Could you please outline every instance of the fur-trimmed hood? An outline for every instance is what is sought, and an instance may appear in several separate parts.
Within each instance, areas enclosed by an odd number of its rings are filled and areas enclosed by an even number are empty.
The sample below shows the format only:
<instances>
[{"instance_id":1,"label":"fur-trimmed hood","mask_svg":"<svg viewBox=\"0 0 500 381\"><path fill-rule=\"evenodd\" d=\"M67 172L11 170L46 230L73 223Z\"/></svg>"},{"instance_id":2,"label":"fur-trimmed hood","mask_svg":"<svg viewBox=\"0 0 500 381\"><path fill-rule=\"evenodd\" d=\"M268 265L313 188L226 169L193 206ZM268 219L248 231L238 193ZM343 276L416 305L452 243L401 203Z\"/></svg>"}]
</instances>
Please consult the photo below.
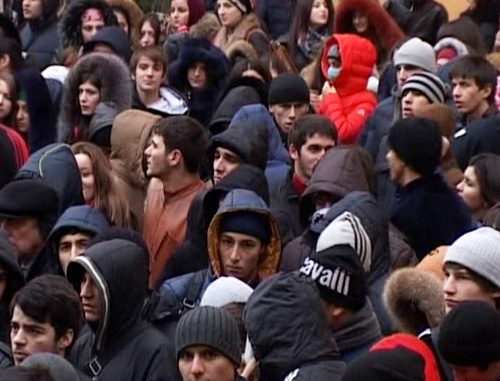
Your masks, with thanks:
<instances>
[{"instance_id":1,"label":"fur-trimmed hood","mask_svg":"<svg viewBox=\"0 0 500 381\"><path fill-rule=\"evenodd\" d=\"M132 99L132 83L129 70L127 66L123 60L114 54L98 53L90 53L79 60L75 66L70 72L65 83L64 94L58 128L58 142L72 143L79 140L89 140L90 136L90 130L89 128L90 118L81 115L78 97L78 87L83 83L82 76L92 73L98 77L101 84L100 93L100 102L112 102L116 105L118 112L131 107ZM75 137L75 126L81 129L79 137Z\"/></svg>"},{"instance_id":2,"label":"fur-trimmed hood","mask_svg":"<svg viewBox=\"0 0 500 381\"><path fill-rule=\"evenodd\" d=\"M464 56L469 54L469 50L465 44L461 41L456 38L452 37L446 37L439 40L434 47L434 51L435 51L437 55L442 49L447 48L451 48L457 52L458 57Z\"/></svg>"},{"instance_id":3,"label":"fur-trimmed hood","mask_svg":"<svg viewBox=\"0 0 500 381\"><path fill-rule=\"evenodd\" d=\"M76 47L83 45L83 41L81 31L81 17L86 9L93 8L100 10L104 18L106 26L118 26L118 22L110 5L102 0L74 0L69 3L59 23L60 35L62 46L64 48L71 46Z\"/></svg>"},{"instance_id":4,"label":"fur-trimmed hood","mask_svg":"<svg viewBox=\"0 0 500 381\"><path fill-rule=\"evenodd\" d=\"M256 60L259 58L257 53L254 48L249 42L243 40L239 40L234 42L226 48L225 52L231 63L236 63L239 58L244 58L250 61Z\"/></svg>"},{"instance_id":5,"label":"fur-trimmed hood","mask_svg":"<svg viewBox=\"0 0 500 381\"><path fill-rule=\"evenodd\" d=\"M129 36L132 42L136 43L139 37L137 28L139 22L143 16L143 12L139 6L135 2L131 0L105 0L107 4L108 4L114 9L122 10L127 14L129 23Z\"/></svg>"},{"instance_id":6,"label":"fur-trimmed hood","mask_svg":"<svg viewBox=\"0 0 500 381\"><path fill-rule=\"evenodd\" d=\"M208 39L197 39L191 38L186 40L182 48L178 59L169 66L168 71L168 83L180 91L184 91L190 87L187 74L189 67L198 62L205 62L208 79L208 86L217 91L221 89L224 84L224 80L228 75L230 68L229 61L220 49L212 45Z\"/></svg>"},{"instance_id":7,"label":"fur-trimmed hood","mask_svg":"<svg viewBox=\"0 0 500 381\"><path fill-rule=\"evenodd\" d=\"M215 37L213 43L227 54L227 52L230 46L237 41L241 40L248 41L249 36L253 33L257 31L264 33L262 30L261 25L257 16L254 12L244 16L238 24L230 35L228 28L224 26L221 28Z\"/></svg>"},{"instance_id":8,"label":"fur-trimmed hood","mask_svg":"<svg viewBox=\"0 0 500 381\"><path fill-rule=\"evenodd\" d=\"M343 0L336 9L334 33L357 33L352 23L354 12L359 10L367 17L369 24L373 28L375 33L383 47L389 52L395 45L405 37L404 33L386 10L380 5L378 1L368 0Z\"/></svg>"},{"instance_id":9,"label":"fur-trimmed hood","mask_svg":"<svg viewBox=\"0 0 500 381\"><path fill-rule=\"evenodd\" d=\"M394 271L389 278L385 286L383 296L386 307L393 321L402 332L418 335L426 329L438 326L445 314L445 308L442 290L442 283L434 274L413 268L405 268Z\"/></svg>"}]
</instances>

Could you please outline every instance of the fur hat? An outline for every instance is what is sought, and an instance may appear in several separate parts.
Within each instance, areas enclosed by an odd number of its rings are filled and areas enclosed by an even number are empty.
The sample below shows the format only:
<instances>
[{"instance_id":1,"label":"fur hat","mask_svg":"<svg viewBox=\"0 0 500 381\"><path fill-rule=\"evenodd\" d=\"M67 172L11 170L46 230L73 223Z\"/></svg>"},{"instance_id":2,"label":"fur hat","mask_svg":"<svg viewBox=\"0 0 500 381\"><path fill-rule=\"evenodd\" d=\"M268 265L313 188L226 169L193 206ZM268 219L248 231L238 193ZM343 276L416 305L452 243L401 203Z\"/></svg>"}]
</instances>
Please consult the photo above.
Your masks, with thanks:
<instances>
[{"instance_id":1,"label":"fur hat","mask_svg":"<svg viewBox=\"0 0 500 381\"><path fill-rule=\"evenodd\" d=\"M452 365L466 367L485 367L491 363L500 361L500 313L491 305L483 301L464 301L454 308L446 317L443 321L440 327L438 341L438 345L439 351L445 360Z\"/></svg>"},{"instance_id":2,"label":"fur hat","mask_svg":"<svg viewBox=\"0 0 500 381\"><path fill-rule=\"evenodd\" d=\"M426 255L416 266L417 269L434 274L437 277L444 282L445 276L443 269L443 262L444 258L449 246L440 246L433 250Z\"/></svg>"},{"instance_id":3,"label":"fur hat","mask_svg":"<svg viewBox=\"0 0 500 381\"><path fill-rule=\"evenodd\" d=\"M419 118L410 118L397 121L391 128L388 137L388 145L397 155L402 161L422 176L427 176L433 173L436 169L440 162L442 145L442 137L437 123L427 119Z\"/></svg>"},{"instance_id":4,"label":"fur hat","mask_svg":"<svg viewBox=\"0 0 500 381\"><path fill-rule=\"evenodd\" d=\"M445 312L444 300L442 295L442 283L434 274L413 268L403 268L397 270L390 275L385 285L383 295L384 303L391 318L402 332L418 335L425 329L437 327L444 316Z\"/></svg>"},{"instance_id":5,"label":"fur hat","mask_svg":"<svg viewBox=\"0 0 500 381\"><path fill-rule=\"evenodd\" d=\"M394 55L393 61L395 66L404 65L409 65L417 67L429 72L434 73L437 71L437 66L435 53L431 45L417 37L414 37L409 40L398 49Z\"/></svg>"},{"instance_id":6,"label":"fur hat","mask_svg":"<svg viewBox=\"0 0 500 381\"><path fill-rule=\"evenodd\" d=\"M417 108L414 113L414 116L417 117L429 119L435 121L438 125L441 131L441 135L449 139L454 135L456 127L456 119L454 114L450 107L445 104L437 103L432 104L428 105L421 108Z\"/></svg>"}]
</instances>

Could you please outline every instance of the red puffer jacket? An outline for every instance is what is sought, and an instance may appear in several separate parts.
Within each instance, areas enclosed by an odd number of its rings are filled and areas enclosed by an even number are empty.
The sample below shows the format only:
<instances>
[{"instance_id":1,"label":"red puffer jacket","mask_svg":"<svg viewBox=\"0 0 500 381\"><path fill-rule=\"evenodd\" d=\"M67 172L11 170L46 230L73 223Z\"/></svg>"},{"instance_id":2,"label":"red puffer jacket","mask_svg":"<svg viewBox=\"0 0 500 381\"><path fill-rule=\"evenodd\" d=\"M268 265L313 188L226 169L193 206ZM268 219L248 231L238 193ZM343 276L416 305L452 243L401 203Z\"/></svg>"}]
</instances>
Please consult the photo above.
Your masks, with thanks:
<instances>
[{"instance_id":1,"label":"red puffer jacket","mask_svg":"<svg viewBox=\"0 0 500 381\"><path fill-rule=\"evenodd\" d=\"M327 72L329 67L327 55L331 44L338 43L342 62L340 75L332 82L337 92L324 95L319 108L319 113L328 116L335 125L338 131L340 141L345 144L355 143L366 121L376 107L377 101L376 96L366 89L368 80L372 73L377 57L374 45L367 39L352 34L334 34L326 43L322 51L321 68L324 77L328 78Z\"/></svg>"}]
</instances>

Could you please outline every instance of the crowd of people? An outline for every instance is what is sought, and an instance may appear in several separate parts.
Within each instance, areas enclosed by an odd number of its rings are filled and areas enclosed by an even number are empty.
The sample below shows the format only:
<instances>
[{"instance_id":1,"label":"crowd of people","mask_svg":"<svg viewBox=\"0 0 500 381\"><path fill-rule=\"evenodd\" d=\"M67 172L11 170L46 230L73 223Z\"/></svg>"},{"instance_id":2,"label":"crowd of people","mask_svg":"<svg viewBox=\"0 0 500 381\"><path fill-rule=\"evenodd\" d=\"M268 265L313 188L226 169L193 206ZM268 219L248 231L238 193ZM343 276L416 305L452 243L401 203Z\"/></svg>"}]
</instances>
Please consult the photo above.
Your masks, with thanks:
<instances>
[{"instance_id":1,"label":"crowd of people","mask_svg":"<svg viewBox=\"0 0 500 381\"><path fill-rule=\"evenodd\" d=\"M450 21L445 7L434 0L341 0L338 4L328 0L174 0L147 4L126 0L4 0L0 23L0 381L118 380L143 381L274 381L325 380L500 381L500 84L500 4L499 0L471 0L458 18Z\"/></svg>"}]
</instances>

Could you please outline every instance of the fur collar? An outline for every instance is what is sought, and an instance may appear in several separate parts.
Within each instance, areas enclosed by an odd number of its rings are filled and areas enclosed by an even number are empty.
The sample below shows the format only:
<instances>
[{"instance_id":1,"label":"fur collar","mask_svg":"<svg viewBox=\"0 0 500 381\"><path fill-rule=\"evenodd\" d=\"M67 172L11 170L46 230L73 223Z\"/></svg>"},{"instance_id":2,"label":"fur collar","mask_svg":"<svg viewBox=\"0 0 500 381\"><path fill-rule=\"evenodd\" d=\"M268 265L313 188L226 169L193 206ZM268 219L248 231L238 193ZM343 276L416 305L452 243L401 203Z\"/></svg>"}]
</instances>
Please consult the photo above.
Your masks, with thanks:
<instances>
[{"instance_id":1,"label":"fur collar","mask_svg":"<svg viewBox=\"0 0 500 381\"><path fill-rule=\"evenodd\" d=\"M250 13L244 17L231 33L228 28L223 26L219 31L216 36L214 40L214 45L218 47L225 52L230 45L236 41L241 40L247 41L250 35L254 32L259 30L263 33L261 28L260 23L255 13Z\"/></svg>"}]
</instances>

